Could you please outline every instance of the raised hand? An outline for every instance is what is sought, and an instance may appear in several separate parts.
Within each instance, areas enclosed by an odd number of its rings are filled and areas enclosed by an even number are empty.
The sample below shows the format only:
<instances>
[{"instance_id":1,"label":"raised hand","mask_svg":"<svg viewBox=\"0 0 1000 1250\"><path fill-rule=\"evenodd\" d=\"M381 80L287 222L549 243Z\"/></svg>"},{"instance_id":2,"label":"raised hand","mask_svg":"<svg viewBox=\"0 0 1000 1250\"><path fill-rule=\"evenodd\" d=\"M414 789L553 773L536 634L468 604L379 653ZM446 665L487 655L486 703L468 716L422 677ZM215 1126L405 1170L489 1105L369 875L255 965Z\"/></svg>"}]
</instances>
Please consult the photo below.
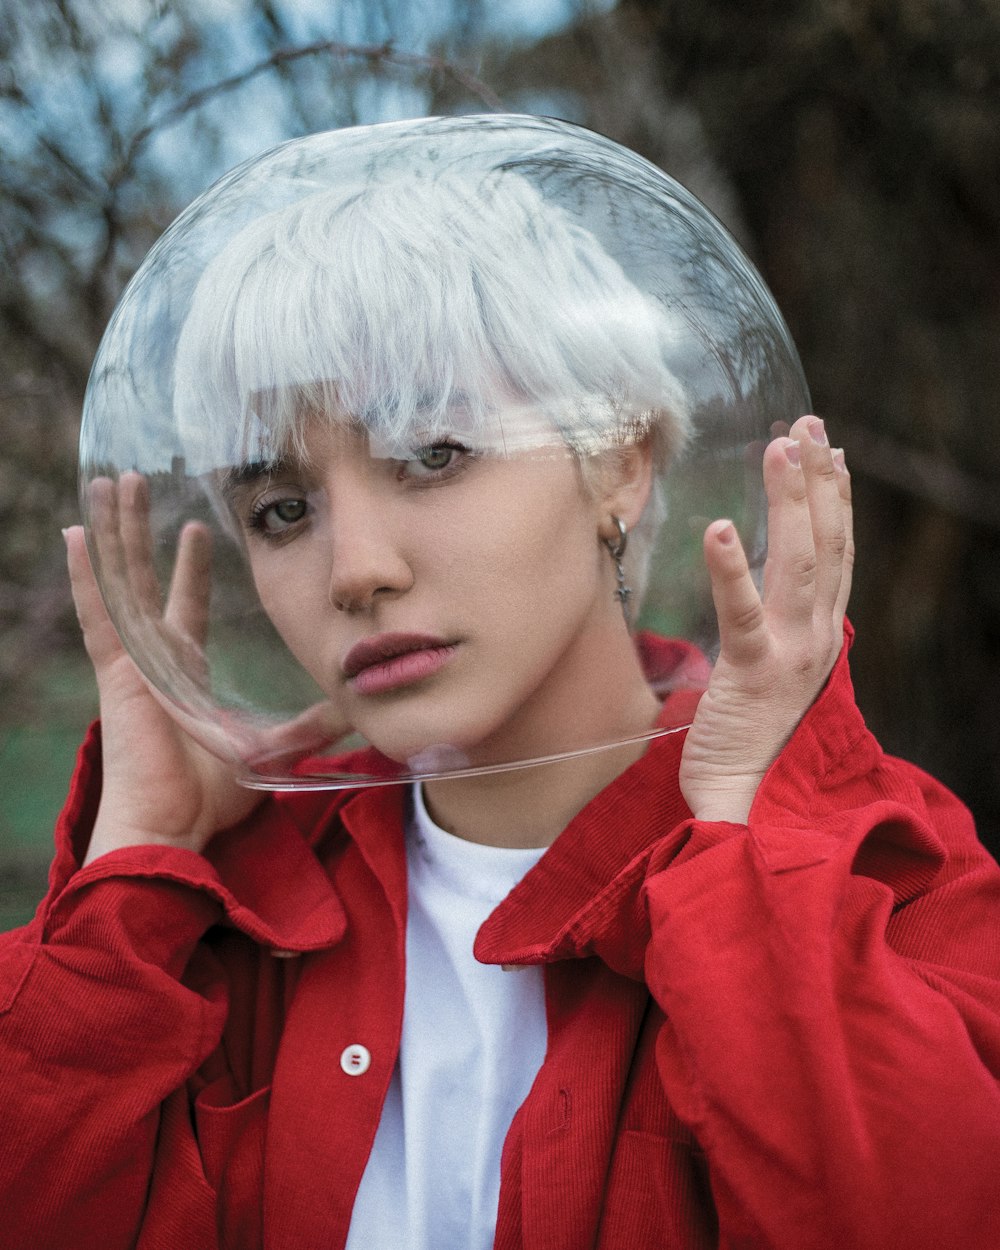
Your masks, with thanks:
<instances>
[{"instance_id":1,"label":"raised hand","mask_svg":"<svg viewBox=\"0 0 1000 1250\"><path fill-rule=\"evenodd\" d=\"M768 549L762 597L756 589L735 527L727 520L714 521L707 529L703 545L720 626L721 652L685 743L680 770L680 787L692 812L700 819L745 822L762 778L822 688L840 651L853 562L850 481L842 452L831 451L821 419L807 415L766 447L763 469L768 502Z\"/></svg>"},{"instance_id":2,"label":"raised hand","mask_svg":"<svg viewBox=\"0 0 1000 1250\"><path fill-rule=\"evenodd\" d=\"M190 738L161 706L125 650L108 615L90 564L81 526L66 531L69 570L75 605L99 689L103 744L103 788L87 861L110 850L135 844L165 844L201 851L213 833L247 816L262 796L237 784L231 766L214 757ZM181 531L170 590L164 605L153 566L147 486L140 474L129 473L118 481L99 479L92 482L90 501L95 545L110 586L128 585L145 628L154 629L195 664L207 631L212 546L207 528L192 522Z\"/></svg>"}]
</instances>

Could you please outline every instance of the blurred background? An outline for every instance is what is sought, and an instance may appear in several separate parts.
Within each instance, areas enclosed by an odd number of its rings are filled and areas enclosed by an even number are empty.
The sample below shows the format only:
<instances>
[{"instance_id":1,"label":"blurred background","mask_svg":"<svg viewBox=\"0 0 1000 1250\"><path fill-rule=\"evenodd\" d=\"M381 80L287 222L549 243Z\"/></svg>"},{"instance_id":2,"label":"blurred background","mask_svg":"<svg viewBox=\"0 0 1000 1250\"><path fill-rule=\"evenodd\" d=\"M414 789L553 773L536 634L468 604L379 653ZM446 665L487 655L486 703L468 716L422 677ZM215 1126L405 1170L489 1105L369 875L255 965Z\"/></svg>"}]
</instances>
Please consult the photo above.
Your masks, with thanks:
<instances>
[{"instance_id":1,"label":"blurred background","mask_svg":"<svg viewBox=\"0 0 1000 1250\"><path fill-rule=\"evenodd\" d=\"M947 782L973 809L989 849L1000 852L1000 442L1000 8L993 0L744 0L454 0L0 0L0 930L26 919L43 890L53 822L66 788L77 742L97 707L66 584L60 528L76 520L76 436L90 361L118 295L150 245L181 208L226 169L282 140L311 131L426 114L505 110L551 114L587 125L641 152L690 187L727 224L764 272L799 346L817 410L846 451L855 486L859 558L851 615L859 631L852 664L861 708L886 749L912 759Z\"/></svg>"}]
</instances>

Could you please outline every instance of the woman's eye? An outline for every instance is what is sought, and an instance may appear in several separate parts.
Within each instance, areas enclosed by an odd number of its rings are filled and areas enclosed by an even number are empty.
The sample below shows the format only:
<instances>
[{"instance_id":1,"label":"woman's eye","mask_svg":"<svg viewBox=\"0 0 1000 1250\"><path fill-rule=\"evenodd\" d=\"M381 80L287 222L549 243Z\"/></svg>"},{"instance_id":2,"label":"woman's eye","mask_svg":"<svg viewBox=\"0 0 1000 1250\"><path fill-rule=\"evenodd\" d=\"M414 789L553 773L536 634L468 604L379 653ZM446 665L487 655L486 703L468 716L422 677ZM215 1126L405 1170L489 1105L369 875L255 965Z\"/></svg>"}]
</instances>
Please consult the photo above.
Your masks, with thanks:
<instances>
[{"instance_id":1,"label":"woman's eye","mask_svg":"<svg viewBox=\"0 0 1000 1250\"><path fill-rule=\"evenodd\" d=\"M283 524L292 524L302 519L306 510L305 500L295 499L288 499L274 504L270 510L278 521Z\"/></svg>"},{"instance_id":2,"label":"woman's eye","mask_svg":"<svg viewBox=\"0 0 1000 1250\"><path fill-rule=\"evenodd\" d=\"M302 520L307 513L307 502L300 498L288 498L271 502L263 501L254 509L251 519L251 527L270 535L279 534Z\"/></svg>"},{"instance_id":3,"label":"woman's eye","mask_svg":"<svg viewBox=\"0 0 1000 1250\"><path fill-rule=\"evenodd\" d=\"M425 469L434 471L446 468L450 465L458 449L450 444L437 444L418 449L415 453L415 457Z\"/></svg>"},{"instance_id":4,"label":"woman's eye","mask_svg":"<svg viewBox=\"0 0 1000 1250\"><path fill-rule=\"evenodd\" d=\"M400 472L400 477L431 478L437 476L446 477L461 467L468 455L468 449L461 445L453 442L443 442L418 447L411 452L409 458L403 462Z\"/></svg>"}]
</instances>

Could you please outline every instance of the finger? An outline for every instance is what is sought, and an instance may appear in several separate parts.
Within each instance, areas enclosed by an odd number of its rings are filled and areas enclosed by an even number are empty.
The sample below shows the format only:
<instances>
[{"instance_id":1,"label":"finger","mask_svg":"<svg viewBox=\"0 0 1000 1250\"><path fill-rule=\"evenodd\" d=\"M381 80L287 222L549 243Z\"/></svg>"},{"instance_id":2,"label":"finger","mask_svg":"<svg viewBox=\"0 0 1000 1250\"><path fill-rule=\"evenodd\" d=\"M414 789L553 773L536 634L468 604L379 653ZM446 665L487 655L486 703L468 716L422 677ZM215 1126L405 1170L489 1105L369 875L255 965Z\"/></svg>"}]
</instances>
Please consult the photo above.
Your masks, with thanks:
<instances>
[{"instance_id":1,"label":"finger","mask_svg":"<svg viewBox=\"0 0 1000 1250\"><path fill-rule=\"evenodd\" d=\"M764 657L769 646L763 607L735 526L727 519L712 521L705 532L703 546L706 563L710 575L713 599L718 619L722 652L734 663L751 664Z\"/></svg>"},{"instance_id":2,"label":"finger","mask_svg":"<svg viewBox=\"0 0 1000 1250\"><path fill-rule=\"evenodd\" d=\"M203 647L207 639L209 619L212 549L210 530L200 522L189 522L183 527L178 542L178 548L165 611L165 620Z\"/></svg>"},{"instance_id":3,"label":"finger","mask_svg":"<svg viewBox=\"0 0 1000 1250\"><path fill-rule=\"evenodd\" d=\"M92 480L87 491L88 533L89 553L93 566L93 571L110 614L121 620L132 618L132 592L126 569L119 525L119 492L117 483L108 477L99 477Z\"/></svg>"},{"instance_id":4,"label":"finger","mask_svg":"<svg viewBox=\"0 0 1000 1250\"><path fill-rule=\"evenodd\" d=\"M115 482L105 476L92 479L87 491L87 506L90 536L93 543L93 554L97 557L95 570L106 587L120 587L125 581L124 561L121 546L118 518L118 488Z\"/></svg>"},{"instance_id":5,"label":"finger","mask_svg":"<svg viewBox=\"0 0 1000 1250\"><path fill-rule=\"evenodd\" d=\"M852 484L843 449L836 449L833 454L834 464L837 471L837 485L842 508L845 537L842 580L834 609L836 628L840 629L847 610L852 583L855 553L853 527Z\"/></svg>"},{"instance_id":6,"label":"finger","mask_svg":"<svg viewBox=\"0 0 1000 1250\"><path fill-rule=\"evenodd\" d=\"M816 416L810 415L796 420L789 434L798 441L808 502L815 559L815 612L821 620L831 617L838 598L843 577L846 540L843 504L837 480L838 476L823 421Z\"/></svg>"},{"instance_id":7,"label":"finger","mask_svg":"<svg viewBox=\"0 0 1000 1250\"><path fill-rule=\"evenodd\" d=\"M73 599L87 651L96 670L103 669L123 653L122 644L107 612L88 554L83 526L69 527L64 533L67 550L67 562Z\"/></svg>"},{"instance_id":8,"label":"finger","mask_svg":"<svg viewBox=\"0 0 1000 1250\"><path fill-rule=\"evenodd\" d=\"M768 502L768 550L764 579L764 599L768 616L779 625L798 626L812 621L815 603L816 554L813 539L809 502L801 460L801 445L792 438L780 438L769 444L764 456L764 479Z\"/></svg>"},{"instance_id":9,"label":"finger","mask_svg":"<svg viewBox=\"0 0 1000 1250\"><path fill-rule=\"evenodd\" d=\"M128 472L121 475L118 486L119 524L125 567L135 606L146 616L159 617L162 610L162 593L155 569L150 523L149 487L145 476L135 472Z\"/></svg>"}]
</instances>

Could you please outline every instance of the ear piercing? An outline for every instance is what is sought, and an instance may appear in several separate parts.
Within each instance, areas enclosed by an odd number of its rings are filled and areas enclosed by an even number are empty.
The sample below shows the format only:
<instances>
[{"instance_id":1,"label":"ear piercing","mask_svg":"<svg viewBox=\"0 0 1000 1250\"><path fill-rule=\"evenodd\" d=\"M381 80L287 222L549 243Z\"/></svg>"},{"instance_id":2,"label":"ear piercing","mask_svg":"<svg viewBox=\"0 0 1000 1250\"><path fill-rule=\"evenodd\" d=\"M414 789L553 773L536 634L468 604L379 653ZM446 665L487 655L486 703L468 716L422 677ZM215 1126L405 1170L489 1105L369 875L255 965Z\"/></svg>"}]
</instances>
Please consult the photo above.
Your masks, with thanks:
<instances>
[{"instance_id":1,"label":"ear piercing","mask_svg":"<svg viewBox=\"0 0 1000 1250\"><path fill-rule=\"evenodd\" d=\"M618 530L618 539L604 539L605 543L615 566L615 573L617 581L617 588L614 593L614 597L620 601L624 617L627 625L631 624L630 615L629 600L633 592L627 584L623 561L627 545L628 533L625 524L619 517L612 515L611 519Z\"/></svg>"}]
</instances>

